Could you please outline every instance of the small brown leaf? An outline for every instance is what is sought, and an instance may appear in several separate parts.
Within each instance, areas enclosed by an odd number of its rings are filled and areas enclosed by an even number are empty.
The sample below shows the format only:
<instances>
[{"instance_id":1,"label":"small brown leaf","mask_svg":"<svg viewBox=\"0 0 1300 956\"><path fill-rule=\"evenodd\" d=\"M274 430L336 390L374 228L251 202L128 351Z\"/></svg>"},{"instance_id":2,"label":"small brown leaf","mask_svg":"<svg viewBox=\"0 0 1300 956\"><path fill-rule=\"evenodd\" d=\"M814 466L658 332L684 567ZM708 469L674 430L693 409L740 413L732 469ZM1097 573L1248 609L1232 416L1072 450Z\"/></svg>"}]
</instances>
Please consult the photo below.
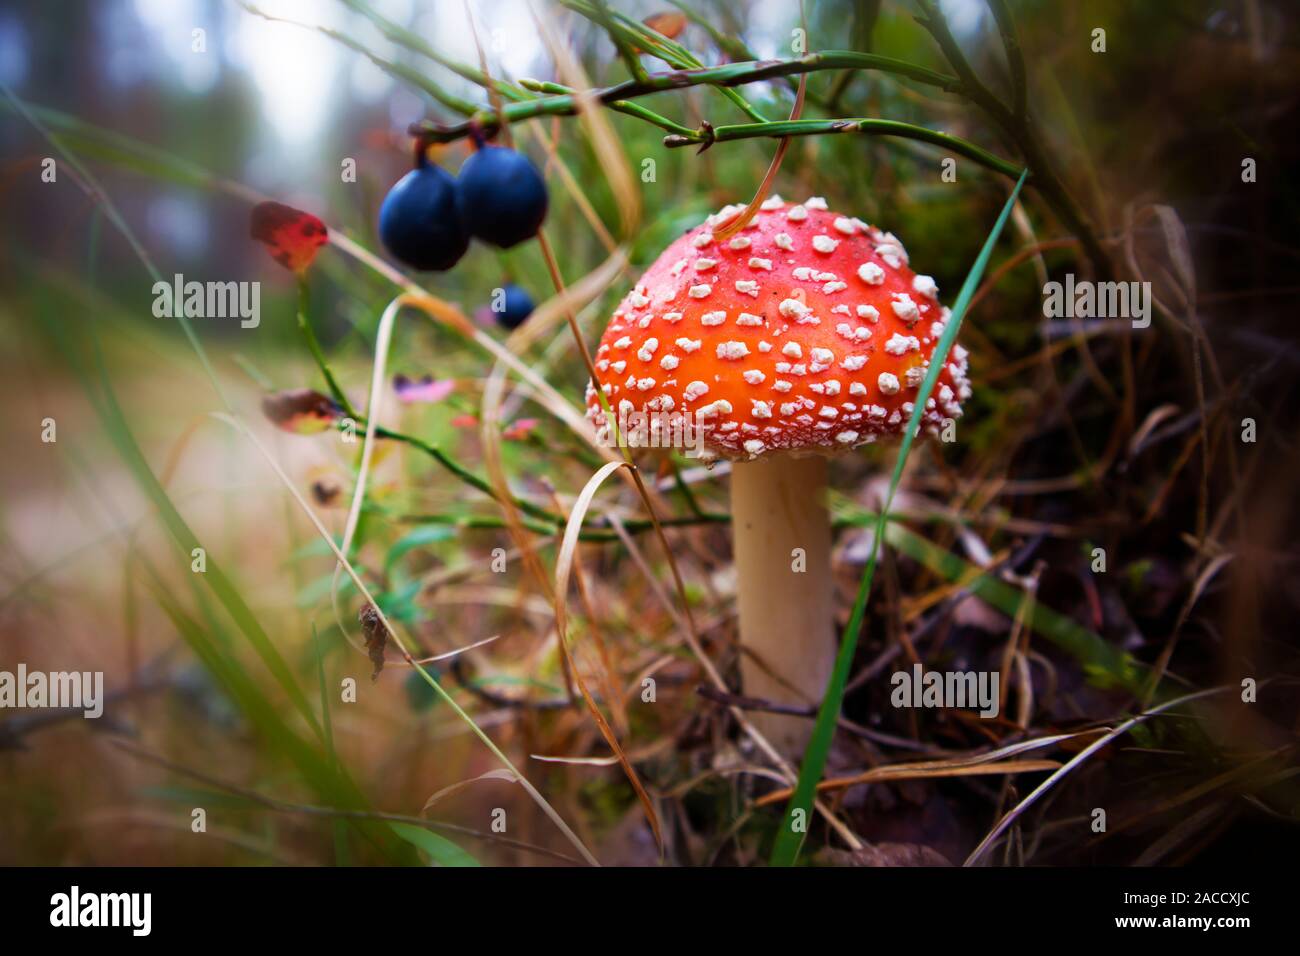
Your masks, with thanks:
<instances>
[{"instance_id":1,"label":"small brown leaf","mask_svg":"<svg viewBox=\"0 0 1300 956\"><path fill-rule=\"evenodd\" d=\"M369 658L373 664L372 681L376 680L383 669L388 633L384 622L374 604L368 602L360 610L359 617Z\"/></svg>"},{"instance_id":2,"label":"small brown leaf","mask_svg":"<svg viewBox=\"0 0 1300 956\"><path fill-rule=\"evenodd\" d=\"M311 484L310 488L314 501L322 507L332 507L338 502L343 489L336 479L331 475L315 479Z\"/></svg>"},{"instance_id":3,"label":"small brown leaf","mask_svg":"<svg viewBox=\"0 0 1300 956\"><path fill-rule=\"evenodd\" d=\"M263 414L275 425L285 431L302 435L316 434L329 428L341 415L341 409L332 399L316 391L304 388L281 391L264 396L262 403Z\"/></svg>"}]
</instances>

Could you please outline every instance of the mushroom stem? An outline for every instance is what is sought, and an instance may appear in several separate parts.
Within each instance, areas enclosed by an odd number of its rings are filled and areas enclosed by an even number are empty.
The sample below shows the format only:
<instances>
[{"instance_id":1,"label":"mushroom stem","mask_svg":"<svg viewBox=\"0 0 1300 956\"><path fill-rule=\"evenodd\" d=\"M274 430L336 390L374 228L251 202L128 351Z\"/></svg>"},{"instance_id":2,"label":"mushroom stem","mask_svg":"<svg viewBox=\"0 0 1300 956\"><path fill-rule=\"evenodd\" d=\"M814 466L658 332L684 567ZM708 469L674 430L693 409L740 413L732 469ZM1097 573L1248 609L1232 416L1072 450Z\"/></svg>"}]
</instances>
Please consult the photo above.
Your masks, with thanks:
<instances>
[{"instance_id":1,"label":"mushroom stem","mask_svg":"<svg viewBox=\"0 0 1300 956\"><path fill-rule=\"evenodd\" d=\"M827 460L820 456L798 457L781 454L733 464L731 482L733 543L737 577L740 640L743 648L741 671L745 695L785 704L807 705L820 703L834 665L833 586L830 568L831 530L825 499ZM783 753L797 755L808 741L814 723L808 718L757 712L751 716L759 730Z\"/></svg>"}]
</instances>

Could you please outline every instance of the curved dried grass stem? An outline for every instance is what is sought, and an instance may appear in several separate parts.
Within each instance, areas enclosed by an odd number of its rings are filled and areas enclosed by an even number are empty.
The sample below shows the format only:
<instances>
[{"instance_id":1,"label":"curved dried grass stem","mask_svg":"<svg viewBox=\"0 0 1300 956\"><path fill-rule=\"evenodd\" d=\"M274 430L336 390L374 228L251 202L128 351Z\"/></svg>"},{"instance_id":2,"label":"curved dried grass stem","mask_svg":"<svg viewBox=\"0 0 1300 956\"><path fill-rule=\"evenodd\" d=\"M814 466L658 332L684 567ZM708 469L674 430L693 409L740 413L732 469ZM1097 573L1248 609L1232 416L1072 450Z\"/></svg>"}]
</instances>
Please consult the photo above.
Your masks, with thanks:
<instances>
[{"instance_id":1,"label":"curved dried grass stem","mask_svg":"<svg viewBox=\"0 0 1300 956\"><path fill-rule=\"evenodd\" d=\"M579 538L579 531L596 492L610 474L617 469L635 467L626 462L610 462L601 467L588 481L575 501L566 526L556 563L555 580L555 607L558 644L586 705L600 732L613 751L641 804L656 841L662 859L664 852L663 834L655 807L611 727L588 690L580 671L572 660L568 646L567 629L567 597L570 574L577 570Z\"/></svg>"}]
</instances>

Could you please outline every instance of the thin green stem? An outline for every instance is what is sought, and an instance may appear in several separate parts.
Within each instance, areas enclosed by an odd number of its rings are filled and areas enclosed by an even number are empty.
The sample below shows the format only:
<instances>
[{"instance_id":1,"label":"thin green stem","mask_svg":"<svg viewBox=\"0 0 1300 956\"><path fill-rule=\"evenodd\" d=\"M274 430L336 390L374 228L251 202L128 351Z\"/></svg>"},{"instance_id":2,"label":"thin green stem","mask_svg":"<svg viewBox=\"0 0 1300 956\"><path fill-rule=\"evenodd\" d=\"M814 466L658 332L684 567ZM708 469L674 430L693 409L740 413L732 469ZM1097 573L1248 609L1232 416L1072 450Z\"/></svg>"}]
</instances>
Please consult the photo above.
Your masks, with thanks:
<instances>
[{"instance_id":1,"label":"thin green stem","mask_svg":"<svg viewBox=\"0 0 1300 956\"><path fill-rule=\"evenodd\" d=\"M309 289L306 275L299 275L297 280L298 296L297 322L309 349L319 368L335 401L340 405L348 418L357 421L359 416L334 376L314 331L309 315Z\"/></svg>"},{"instance_id":2,"label":"thin green stem","mask_svg":"<svg viewBox=\"0 0 1300 956\"><path fill-rule=\"evenodd\" d=\"M380 426L376 428L375 436L405 443L427 454L443 467L465 483L500 502L499 497L488 481L465 468L439 448L418 438ZM561 516L520 498L512 496L511 501L520 510L531 516L556 525L564 525L565 519Z\"/></svg>"},{"instance_id":3,"label":"thin green stem","mask_svg":"<svg viewBox=\"0 0 1300 956\"><path fill-rule=\"evenodd\" d=\"M893 73L950 92L957 92L962 88L957 77L940 73L893 58L851 51L823 51L794 59L743 62L649 74L643 79L635 79L580 94L565 87L522 79L520 85L526 89L541 91L565 90L558 95L509 104L504 110L506 121L511 123L541 116L576 115L584 101L595 101L611 107L615 101L626 101L649 95L703 85L729 88L779 77L843 69L873 69ZM474 123L486 130L494 129L498 120L489 110L481 109L461 123L444 127L424 120L414 126L432 142L448 142L469 136ZM758 125L770 122L758 116Z\"/></svg>"},{"instance_id":4,"label":"thin green stem","mask_svg":"<svg viewBox=\"0 0 1300 956\"><path fill-rule=\"evenodd\" d=\"M767 137L779 138L801 136L852 133L864 133L912 139L936 145L970 159L1011 179L1018 177L1022 168L958 137L905 122L870 118L847 118L826 120L796 120L717 127L693 132L690 137L670 136L665 138L665 145L669 147Z\"/></svg>"},{"instance_id":5,"label":"thin green stem","mask_svg":"<svg viewBox=\"0 0 1300 956\"><path fill-rule=\"evenodd\" d=\"M1027 81L1025 64L1018 38L1013 17L1005 0L988 0L991 11L998 26L1006 55L1011 76L1013 95L1013 113L1019 119L1023 120L1027 113Z\"/></svg>"},{"instance_id":6,"label":"thin green stem","mask_svg":"<svg viewBox=\"0 0 1300 956\"><path fill-rule=\"evenodd\" d=\"M605 104L611 109L643 120L674 134L683 135L690 135L695 131L664 116L638 104L625 100L615 100ZM529 90L547 94L568 96L576 93L572 88L555 82L523 79L520 85Z\"/></svg>"},{"instance_id":7,"label":"thin green stem","mask_svg":"<svg viewBox=\"0 0 1300 956\"><path fill-rule=\"evenodd\" d=\"M494 515L460 515L440 513L427 514L419 513L399 516L404 523L443 524L460 528L481 529L504 529L508 527L504 519ZM697 515L660 519L660 526L679 528L730 523L729 514L714 512L703 512ZM593 542L615 542L621 540L616 532L592 527L581 532L581 540ZM535 532L545 535L557 535L564 529L564 520L554 524L534 520L524 522L525 526ZM654 523L647 519L629 519L620 523L629 534L637 535L654 530Z\"/></svg>"}]
</instances>

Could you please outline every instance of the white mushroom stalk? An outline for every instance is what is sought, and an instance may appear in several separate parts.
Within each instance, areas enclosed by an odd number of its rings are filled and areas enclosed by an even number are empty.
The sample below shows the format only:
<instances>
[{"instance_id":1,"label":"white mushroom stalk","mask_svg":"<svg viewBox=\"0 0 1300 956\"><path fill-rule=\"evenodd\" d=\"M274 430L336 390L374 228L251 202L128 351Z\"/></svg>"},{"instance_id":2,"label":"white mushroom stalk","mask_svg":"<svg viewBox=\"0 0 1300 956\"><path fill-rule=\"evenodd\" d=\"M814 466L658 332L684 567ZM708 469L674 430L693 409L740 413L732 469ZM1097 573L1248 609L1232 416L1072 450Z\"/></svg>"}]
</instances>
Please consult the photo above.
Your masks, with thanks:
<instances>
[{"instance_id":1,"label":"white mushroom stalk","mask_svg":"<svg viewBox=\"0 0 1300 956\"><path fill-rule=\"evenodd\" d=\"M797 457L787 454L734 463L731 474L732 528L737 579L742 684L746 696L813 707L820 702L833 668L836 650L831 566L831 528L825 500L827 461L821 456ZM814 723L808 718L757 712L751 716L758 729L783 753L799 753L806 743Z\"/></svg>"}]
</instances>

